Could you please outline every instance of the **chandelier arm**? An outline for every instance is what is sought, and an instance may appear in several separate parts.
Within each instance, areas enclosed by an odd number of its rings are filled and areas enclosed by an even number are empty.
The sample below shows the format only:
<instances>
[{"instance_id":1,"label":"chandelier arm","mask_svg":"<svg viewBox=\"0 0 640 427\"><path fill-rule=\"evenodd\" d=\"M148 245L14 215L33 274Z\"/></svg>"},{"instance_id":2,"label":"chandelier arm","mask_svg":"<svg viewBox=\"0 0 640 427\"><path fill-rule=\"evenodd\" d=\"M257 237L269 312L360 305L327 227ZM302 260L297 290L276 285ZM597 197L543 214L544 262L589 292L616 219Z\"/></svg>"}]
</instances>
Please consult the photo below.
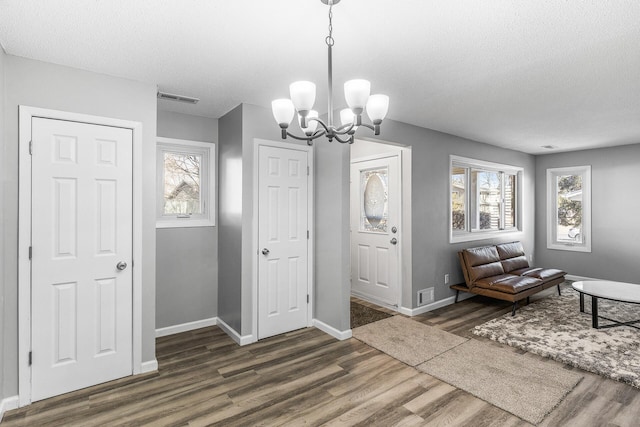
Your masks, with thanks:
<instances>
[{"instance_id":1,"label":"chandelier arm","mask_svg":"<svg viewBox=\"0 0 640 427\"><path fill-rule=\"evenodd\" d=\"M323 130L318 130L320 131L316 131L313 135L309 136L300 137L287 131L287 136L297 140L311 141L316 139L326 134L327 133Z\"/></svg>"},{"instance_id":2,"label":"chandelier arm","mask_svg":"<svg viewBox=\"0 0 640 427\"><path fill-rule=\"evenodd\" d=\"M331 133L331 129L330 125L325 124L321 119L317 118L314 117L314 118L307 119L310 121L316 121L319 125L323 127L325 132L327 133Z\"/></svg>"},{"instance_id":3,"label":"chandelier arm","mask_svg":"<svg viewBox=\"0 0 640 427\"><path fill-rule=\"evenodd\" d=\"M351 144L353 139L353 135L350 135L349 139L341 139L339 135L335 135L334 138L339 142L343 144L348 143L350 143Z\"/></svg>"},{"instance_id":4,"label":"chandelier arm","mask_svg":"<svg viewBox=\"0 0 640 427\"><path fill-rule=\"evenodd\" d=\"M361 127L365 127L371 130L375 131L375 130L374 126L369 124L363 123L360 124Z\"/></svg>"}]
</instances>

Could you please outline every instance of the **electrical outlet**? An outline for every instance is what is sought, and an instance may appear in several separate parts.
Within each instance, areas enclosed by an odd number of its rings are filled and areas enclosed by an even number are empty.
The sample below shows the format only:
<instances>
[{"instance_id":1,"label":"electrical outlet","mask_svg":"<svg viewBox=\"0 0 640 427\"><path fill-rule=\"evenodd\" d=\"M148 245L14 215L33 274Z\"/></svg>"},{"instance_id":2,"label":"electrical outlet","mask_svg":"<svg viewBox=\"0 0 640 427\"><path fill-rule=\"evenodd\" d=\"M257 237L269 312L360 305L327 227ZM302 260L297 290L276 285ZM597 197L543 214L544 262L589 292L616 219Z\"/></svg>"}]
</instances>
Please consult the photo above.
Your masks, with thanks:
<instances>
[{"instance_id":1,"label":"electrical outlet","mask_svg":"<svg viewBox=\"0 0 640 427\"><path fill-rule=\"evenodd\" d=\"M444 275L444 283L445 285L449 284L449 275L448 273Z\"/></svg>"}]
</instances>

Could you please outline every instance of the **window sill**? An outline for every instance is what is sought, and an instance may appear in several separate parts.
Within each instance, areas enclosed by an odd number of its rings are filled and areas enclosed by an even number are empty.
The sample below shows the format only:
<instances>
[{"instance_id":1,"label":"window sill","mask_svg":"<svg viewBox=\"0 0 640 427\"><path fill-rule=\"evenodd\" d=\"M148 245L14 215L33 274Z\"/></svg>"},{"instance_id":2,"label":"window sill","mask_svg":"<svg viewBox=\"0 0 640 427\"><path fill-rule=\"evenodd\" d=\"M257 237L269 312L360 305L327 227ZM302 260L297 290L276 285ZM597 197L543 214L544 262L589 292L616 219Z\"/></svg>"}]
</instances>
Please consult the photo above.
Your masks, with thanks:
<instances>
[{"instance_id":1,"label":"window sill","mask_svg":"<svg viewBox=\"0 0 640 427\"><path fill-rule=\"evenodd\" d=\"M581 244L561 243L547 243L547 249L558 250L590 253L591 249L590 245Z\"/></svg>"},{"instance_id":2,"label":"window sill","mask_svg":"<svg viewBox=\"0 0 640 427\"><path fill-rule=\"evenodd\" d=\"M523 232L520 230L514 229L516 230L510 230L490 232L484 232L468 233L456 235L450 235L450 243L459 243L491 239L500 237L511 236L515 238L518 237L518 238L522 237Z\"/></svg>"},{"instance_id":3,"label":"window sill","mask_svg":"<svg viewBox=\"0 0 640 427\"><path fill-rule=\"evenodd\" d=\"M183 228L206 227L215 227L215 222L208 220L197 220L185 219L181 220L175 219L177 220L164 220L156 222L156 229L173 228Z\"/></svg>"}]
</instances>

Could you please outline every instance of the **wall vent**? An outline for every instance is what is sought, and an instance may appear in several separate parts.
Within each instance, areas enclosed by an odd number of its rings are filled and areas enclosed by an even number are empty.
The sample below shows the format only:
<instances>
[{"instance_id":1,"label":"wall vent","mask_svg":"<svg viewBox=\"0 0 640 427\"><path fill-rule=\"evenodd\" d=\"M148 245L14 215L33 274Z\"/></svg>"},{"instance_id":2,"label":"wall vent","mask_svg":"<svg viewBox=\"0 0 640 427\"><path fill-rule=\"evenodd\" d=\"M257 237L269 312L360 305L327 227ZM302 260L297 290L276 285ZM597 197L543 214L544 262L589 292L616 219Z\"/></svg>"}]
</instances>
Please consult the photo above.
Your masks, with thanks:
<instances>
[{"instance_id":1,"label":"wall vent","mask_svg":"<svg viewBox=\"0 0 640 427\"><path fill-rule=\"evenodd\" d=\"M173 94L165 92L158 91L157 94L157 98L171 101L175 101L187 103L194 104L198 103L200 99L198 98L190 97L182 95Z\"/></svg>"},{"instance_id":2,"label":"wall vent","mask_svg":"<svg viewBox=\"0 0 640 427\"><path fill-rule=\"evenodd\" d=\"M418 306L421 306L434 302L434 288L432 287L428 288L418 291L417 294Z\"/></svg>"}]
</instances>

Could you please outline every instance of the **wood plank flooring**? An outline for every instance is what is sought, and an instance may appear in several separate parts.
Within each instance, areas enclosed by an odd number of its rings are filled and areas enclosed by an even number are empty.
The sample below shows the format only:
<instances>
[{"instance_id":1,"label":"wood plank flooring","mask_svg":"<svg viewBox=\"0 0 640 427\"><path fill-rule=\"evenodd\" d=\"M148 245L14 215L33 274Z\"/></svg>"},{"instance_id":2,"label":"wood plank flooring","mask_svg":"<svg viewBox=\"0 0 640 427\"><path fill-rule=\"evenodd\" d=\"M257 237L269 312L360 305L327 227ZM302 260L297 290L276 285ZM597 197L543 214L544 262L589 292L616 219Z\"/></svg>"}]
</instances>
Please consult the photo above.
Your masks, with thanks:
<instances>
[{"instance_id":1,"label":"wood plank flooring","mask_svg":"<svg viewBox=\"0 0 640 427\"><path fill-rule=\"evenodd\" d=\"M134 426L138 425L169 426L339 425L372 426L529 426L526 422L463 391L418 371L355 339L338 341L314 328L302 330L264 340L248 346L239 347L216 326L156 339L159 372L119 380L38 402L5 414L1 426ZM640 426L640 390L584 371L585 378L543 422L541 426ZM480 297L475 297L413 318L419 321L465 337L471 337L469 330L475 326L509 311L511 304ZM549 290L535 296L539 299L550 294ZM503 345L504 351L522 352Z\"/></svg>"}]
</instances>

